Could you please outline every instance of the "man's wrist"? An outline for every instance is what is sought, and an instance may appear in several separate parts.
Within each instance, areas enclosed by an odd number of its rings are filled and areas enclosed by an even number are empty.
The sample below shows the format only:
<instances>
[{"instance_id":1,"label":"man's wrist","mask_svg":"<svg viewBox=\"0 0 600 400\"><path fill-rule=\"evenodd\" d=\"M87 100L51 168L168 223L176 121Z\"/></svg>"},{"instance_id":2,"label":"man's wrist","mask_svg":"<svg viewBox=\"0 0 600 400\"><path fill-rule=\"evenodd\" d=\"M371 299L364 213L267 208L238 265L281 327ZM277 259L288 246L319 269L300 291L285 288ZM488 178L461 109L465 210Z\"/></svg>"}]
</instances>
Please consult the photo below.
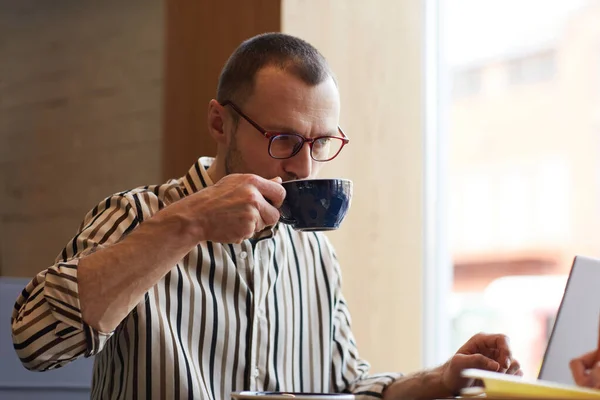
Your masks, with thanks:
<instances>
[{"instance_id":1,"label":"man's wrist","mask_svg":"<svg viewBox=\"0 0 600 400\"><path fill-rule=\"evenodd\" d=\"M433 369L413 374L400 378L393 383L385 390L383 398L387 400L420 400L440 398L451 397L455 395L444 383L443 379L444 365Z\"/></svg>"},{"instance_id":2,"label":"man's wrist","mask_svg":"<svg viewBox=\"0 0 600 400\"><path fill-rule=\"evenodd\" d=\"M174 237L178 237L180 240L193 246L202 241L207 240L206 235L206 219L201 215L192 215L188 207L181 207L178 203L167 207L148 220L149 225L155 225L151 229L158 229L163 232L167 231L171 233Z\"/></svg>"}]
</instances>

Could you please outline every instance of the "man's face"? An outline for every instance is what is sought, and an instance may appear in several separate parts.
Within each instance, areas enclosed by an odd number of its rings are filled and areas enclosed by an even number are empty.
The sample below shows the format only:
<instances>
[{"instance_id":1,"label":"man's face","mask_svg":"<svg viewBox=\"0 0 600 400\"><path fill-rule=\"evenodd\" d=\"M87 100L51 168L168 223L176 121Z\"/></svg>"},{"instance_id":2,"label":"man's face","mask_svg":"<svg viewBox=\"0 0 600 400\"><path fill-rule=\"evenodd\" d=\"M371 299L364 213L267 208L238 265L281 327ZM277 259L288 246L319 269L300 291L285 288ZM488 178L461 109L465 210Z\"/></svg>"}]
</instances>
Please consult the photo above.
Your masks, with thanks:
<instances>
[{"instance_id":1,"label":"man's face","mask_svg":"<svg viewBox=\"0 0 600 400\"><path fill-rule=\"evenodd\" d=\"M245 103L238 105L242 111L264 129L274 132L296 133L308 138L324 135L339 135L337 130L339 118L340 103L338 91L332 77L315 86L310 86L294 76L274 67L266 67L257 73L253 93ZM279 176L285 181L290 180L316 177L323 163L314 161L310 155L310 146L306 142L298 154L288 159L275 159L270 156L268 150L269 140L243 118L240 115L237 130L233 133L225 154L226 173L252 173L268 179ZM236 113L231 108L230 113Z\"/></svg>"}]
</instances>

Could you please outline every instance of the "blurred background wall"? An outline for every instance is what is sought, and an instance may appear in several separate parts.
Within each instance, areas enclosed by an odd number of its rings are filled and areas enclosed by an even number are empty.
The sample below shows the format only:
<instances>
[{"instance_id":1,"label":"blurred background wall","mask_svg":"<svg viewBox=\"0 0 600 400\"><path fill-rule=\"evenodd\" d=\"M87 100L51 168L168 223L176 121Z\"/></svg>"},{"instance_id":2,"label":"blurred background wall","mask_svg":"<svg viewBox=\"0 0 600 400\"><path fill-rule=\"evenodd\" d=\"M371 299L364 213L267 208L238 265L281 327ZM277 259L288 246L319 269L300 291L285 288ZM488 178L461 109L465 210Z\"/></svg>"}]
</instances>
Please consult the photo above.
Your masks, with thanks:
<instances>
[{"instance_id":1,"label":"blurred background wall","mask_svg":"<svg viewBox=\"0 0 600 400\"><path fill-rule=\"evenodd\" d=\"M29 277L50 265L68 239L73 236L85 213L104 198L114 192L157 181L161 178L161 115L162 93L164 5L159 0L122 2L111 0L101 2L61 0L50 2L27 0L20 2L0 1L0 270L1 275Z\"/></svg>"}]
</instances>

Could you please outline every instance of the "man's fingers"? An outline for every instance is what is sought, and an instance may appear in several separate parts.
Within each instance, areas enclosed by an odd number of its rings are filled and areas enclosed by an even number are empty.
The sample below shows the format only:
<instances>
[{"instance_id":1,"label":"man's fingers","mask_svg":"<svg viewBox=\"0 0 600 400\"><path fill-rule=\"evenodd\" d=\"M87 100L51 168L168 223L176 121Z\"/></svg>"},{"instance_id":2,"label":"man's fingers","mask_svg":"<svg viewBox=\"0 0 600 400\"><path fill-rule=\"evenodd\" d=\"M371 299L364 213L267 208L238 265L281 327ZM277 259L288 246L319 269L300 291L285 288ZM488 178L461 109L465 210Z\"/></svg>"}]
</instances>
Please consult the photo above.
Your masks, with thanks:
<instances>
[{"instance_id":1,"label":"man's fingers","mask_svg":"<svg viewBox=\"0 0 600 400\"><path fill-rule=\"evenodd\" d=\"M488 334L480 333L474 336L458 351L464 353L471 354L480 353L498 362L503 372L510 368L512 357L509 340L507 336L502 334Z\"/></svg>"},{"instance_id":2,"label":"man's fingers","mask_svg":"<svg viewBox=\"0 0 600 400\"><path fill-rule=\"evenodd\" d=\"M495 335L495 346L498 351L497 358L495 358L500 364L502 369L508 369L512 363L512 354L510 348L510 343L508 337L505 335Z\"/></svg>"},{"instance_id":3,"label":"man's fingers","mask_svg":"<svg viewBox=\"0 0 600 400\"><path fill-rule=\"evenodd\" d=\"M260 214L260 218L261 218L265 226L270 226L274 225L279 221L280 215L279 210L272 205L268 201L264 201L259 203L258 210Z\"/></svg>"},{"instance_id":4,"label":"man's fingers","mask_svg":"<svg viewBox=\"0 0 600 400\"><path fill-rule=\"evenodd\" d=\"M513 375L517 375L521 376L523 373L521 370L519 362L515 360L511 360L511 362L510 366L506 372L508 374Z\"/></svg>"},{"instance_id":5,"label":"man's fingers","mask_svg":"<svg viewBox=\"0 0 600 400\"><path fill-rule=\"evenodd\" d=\"M582 363L586 369L591 369L594 365L596 363L597 355L598 350L594 350L594 351L589 352L578 358Z\"/></svg>"},{"instance_id":6,"label":"man's fingers","mask_svg":"<svg viewBox=\"0 0 600 400\"><path fill-rule=\"evenodd\" d=\"M501 367L500 369L502 373L503 372L507 371L513 363L514 360L511 357L511 351L504 348L482 348L478 350L486 356L493 359L499 363Z\"/></svg>"},{"instance_id":7,"label":"man's fingers","mask_svg":"<svg viewBox=\"0 0 600 400\"><path fill-rule=\"evenodd\" d=\"M281 184L281 178L277 177L269 180L256 175L246 175L243 182L249 186L253 192L250 196L250 200L259 213L261 220L256 229L261 230L266 226L270 226L276 224L280 216L278 209L285 198L285 190Z\"/></svg>"},{"instance_id":8,"label":"man's fingers","mask_svg":"<svg viewBox=\"0 0 600 400\"><path fill-rule=\"evenodd\" d=\"M591 380L593 388L599 388L600 386L600 362L599 362L595 364L591 370L590 375Z\"/></svg>"},{"instance_id":9,"label":"man's fingers","mask_svg":"<svg viewBox=\"0 0 600 400\"><path fill-rule=\"evenodd\" d=\"M454 362L460 371L467 368L473 368L487 370L497 372L500 368L500 364L492 359L487 357L482 354L470 354L472 355L457 354L454 358Z\"/></svg>"},{"instance_id":10,"label":"man's fingers","mask_svg":"<svg viewBox=\"0 0 600 400\"><path fill-rule=\"evenodd\" d=\"M589 377L586 371L587 370L581 358L571 360L569 364L573 378L576 384L582 386L588 386Z\"/></svg>"},{"instance_id":11,"label":"man's fingers","mask_svg":"<svg viewBox=\"0 0 600 400\"><path fill-rule=\"evenodd\" d=\"M281 178L277 177L270 180L255 176L251 182L259 191L275 208L280 208L286 194L285 188L281 184Z\"/></svg>"}]
</instances>

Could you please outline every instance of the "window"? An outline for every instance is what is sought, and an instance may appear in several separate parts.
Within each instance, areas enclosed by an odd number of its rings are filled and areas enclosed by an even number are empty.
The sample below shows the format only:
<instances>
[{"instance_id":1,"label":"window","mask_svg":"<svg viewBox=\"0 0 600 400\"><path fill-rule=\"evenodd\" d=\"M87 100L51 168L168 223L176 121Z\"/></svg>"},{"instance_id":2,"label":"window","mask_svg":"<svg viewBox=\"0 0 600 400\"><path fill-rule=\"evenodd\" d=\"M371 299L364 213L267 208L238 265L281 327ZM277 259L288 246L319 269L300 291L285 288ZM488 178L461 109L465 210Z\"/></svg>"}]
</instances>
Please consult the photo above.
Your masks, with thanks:
<instances>
[{"instance_id":1,"label":"window","mask_svg":"<svg viewBox=\"0 0 600 400\"><path fill-rule=\"evenodd\" d=\"M538 0L507 0L500 2L481 2L477 0L454 0L450 6L440 2L440 83L440 87L448 87L450 96L443 96L438 112L444 147L445 194L448 226L446 248L452 260L453 279L448 312L451 323L451 344L454 349L480 330L507 333L527 377L536 377L573 257L580 254L600 258L600 237L597 233L600 217L600 140L598 133L599 97L589 88L600 79L600 68L589 67L598 63L596 47L600 40L600 31L596 28L600 15L600 2L580 0L553 2ZM561 85L531 85L552 80Z\"/></svg>"},{"instance_id":2,"label":"window","mask_svg":"<svg viewBox=\"0 0 600 400\"><path fill-rule=\"evenodd\" d=\"M460 97L474 95L481 91L482 79L482 71L479 69L466 69L457 71L453 74L452 85L452 93L453 97Z\"/></svg>"},{"instance_id":3,"label":"window","mask_svg":"<svg viewBox=\"0 0 600 400\"><path fill-rule=\"evenodd\" d=\"M513 85L528 84L552 80L555 74L555 57L554 52L545 52L547 53L535 54L508 61L509 81Z\"/></svg>"}]
</instances>

